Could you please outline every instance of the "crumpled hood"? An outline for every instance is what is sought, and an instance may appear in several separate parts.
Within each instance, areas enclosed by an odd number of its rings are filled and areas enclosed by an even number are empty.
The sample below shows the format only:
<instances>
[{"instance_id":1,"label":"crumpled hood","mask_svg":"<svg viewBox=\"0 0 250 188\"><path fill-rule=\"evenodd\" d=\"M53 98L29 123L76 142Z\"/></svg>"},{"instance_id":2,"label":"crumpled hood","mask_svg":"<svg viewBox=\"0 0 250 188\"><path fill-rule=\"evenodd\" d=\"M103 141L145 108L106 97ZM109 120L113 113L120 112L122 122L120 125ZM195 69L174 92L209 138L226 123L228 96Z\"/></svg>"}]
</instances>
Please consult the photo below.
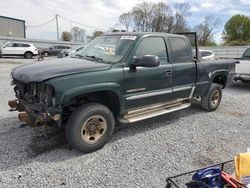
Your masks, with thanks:
<instances>
[{"instance_id":1,"label":"crumpled hood","mask_svg":"<svg viewBox=\"0 0 250 188\"><path fill-rule=\"evenodd\" d=\"M98 62L90 61L84 59L72 58L61 58L63 59L58 59L45 61L33 64L25 65L12 69L11 74L14 79L19 81L26 82L40 82L53 78L61 76L79 73L94 71L106 70L110 68L112 64L106 64Z\"/></svg>"}]
</instances>

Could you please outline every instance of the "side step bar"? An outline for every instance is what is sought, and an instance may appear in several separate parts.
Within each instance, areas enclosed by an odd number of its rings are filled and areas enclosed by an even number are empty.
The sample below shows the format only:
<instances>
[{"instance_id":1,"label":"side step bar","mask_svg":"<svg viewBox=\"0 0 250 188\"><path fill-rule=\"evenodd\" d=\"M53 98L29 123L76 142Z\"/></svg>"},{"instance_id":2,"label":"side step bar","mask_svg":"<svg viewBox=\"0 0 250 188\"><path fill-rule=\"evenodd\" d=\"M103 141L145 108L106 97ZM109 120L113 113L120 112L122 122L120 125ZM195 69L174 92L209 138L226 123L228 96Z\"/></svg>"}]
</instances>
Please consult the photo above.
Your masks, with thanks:
<instances>
[{"instance_id":1,"label":"side step bar","mask_svg":"<svg viewBox=\"0 0 250 188\"><path fill-rule=\"evenodd\" d=\"M130 123L139 121L150 118L173 112L176 111L187 108L191 106L191 103L186 101L185 102L180 100L179 102L175 101L175 103L169 103L161 104L145 108L132 111L128 112L128 114L127 114L121 118L118 118L118 120L122 123Z\"/></svg>"}]
</instances>

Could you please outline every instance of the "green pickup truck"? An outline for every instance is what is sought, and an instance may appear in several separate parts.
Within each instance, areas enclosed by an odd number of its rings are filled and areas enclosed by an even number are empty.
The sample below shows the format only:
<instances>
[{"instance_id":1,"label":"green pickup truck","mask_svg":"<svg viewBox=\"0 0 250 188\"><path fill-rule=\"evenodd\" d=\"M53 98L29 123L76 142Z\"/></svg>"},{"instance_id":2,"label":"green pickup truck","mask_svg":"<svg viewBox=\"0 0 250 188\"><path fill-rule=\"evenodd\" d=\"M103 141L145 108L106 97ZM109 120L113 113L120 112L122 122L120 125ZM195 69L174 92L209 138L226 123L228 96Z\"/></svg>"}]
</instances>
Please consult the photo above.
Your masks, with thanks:
<instances>
[{"instance_id":1,"label":"green pickup truck","mask_svg":"<svg viewBox=\"0 0 250 188\"><path fill-rule=\"evenodd\" d=\"M130 123L165 114L190 107L195 98L201 103L201 107L207 111L214 111L219 106L222 95L222 89L231 84L235 69L235 62L230 60L224 60L200 62L194 59L191 45L187 37L182 35L162 33L122 33L106 34L96 38L80 52L70 57L46 61L39 63L18 67L12 70L12 82L17 99L9 101L9 106L14 110L19 110L19 120L32 126L47 125L54 127L64 127L69 144L82 152L91 152L99 149L107 143L113 133L115 126L121 123Z\"/></svg>"}]
</instances>

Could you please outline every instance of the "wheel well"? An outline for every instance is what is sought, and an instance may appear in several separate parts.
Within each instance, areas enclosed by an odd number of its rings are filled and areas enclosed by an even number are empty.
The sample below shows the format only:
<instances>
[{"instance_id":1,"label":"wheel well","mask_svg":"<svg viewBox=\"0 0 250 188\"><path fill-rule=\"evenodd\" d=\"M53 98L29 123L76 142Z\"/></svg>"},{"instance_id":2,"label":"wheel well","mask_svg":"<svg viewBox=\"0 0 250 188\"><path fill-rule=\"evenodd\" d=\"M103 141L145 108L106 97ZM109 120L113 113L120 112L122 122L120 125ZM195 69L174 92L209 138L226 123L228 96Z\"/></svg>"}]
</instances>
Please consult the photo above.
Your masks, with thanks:
<instances>
[{"instance_id":1,"label":"wheel well","mask_svg":"<svg viewBox=\"0 0 250 188\"><path fill-rule=\"evenodd\" d=\"M27 51L23 54L26 55L27 53L31 53L32 55L34 54L30 51Z\"/></svg>"},{"instance_id":2,"label":"wheel well","mask_svg":"<svg viewBox=\"0 0 250 188\"><path fill-rule=\"evenodd\" d=\"M63 109L63 121L67 120L70 115L76 108L82 104L89 102L94 102L102 104L108 107L113 113L115 117L119 116L120 112L120 102L118 97L115 92L109 91L102 91L100 92L95 92L82 95L75 97L71 100L69 105L65 106Z\"/></svg>"},{"instance_id":3,"label":"wheel well","mask_svg":"<svg viewBox=\"0 0 250 188\"><path fill-rule=\"evenodd\" d=\"M50 55L50 52L49 51L43 51L42 54L44 54L46 52Z\"/></svg>"},{"instance_id":4,"label":"wheel well","mask_svg":"<svg viewBox=\"0 0 250 188\"><path fill-rule=\"evenodd\" d=\"M216 75L213 80L213 83L215 83L219 84L223 86L223 89L226 85L227 81L227 76L223 74L218 74L220 75Z\"/></svg>"}]
</instances>

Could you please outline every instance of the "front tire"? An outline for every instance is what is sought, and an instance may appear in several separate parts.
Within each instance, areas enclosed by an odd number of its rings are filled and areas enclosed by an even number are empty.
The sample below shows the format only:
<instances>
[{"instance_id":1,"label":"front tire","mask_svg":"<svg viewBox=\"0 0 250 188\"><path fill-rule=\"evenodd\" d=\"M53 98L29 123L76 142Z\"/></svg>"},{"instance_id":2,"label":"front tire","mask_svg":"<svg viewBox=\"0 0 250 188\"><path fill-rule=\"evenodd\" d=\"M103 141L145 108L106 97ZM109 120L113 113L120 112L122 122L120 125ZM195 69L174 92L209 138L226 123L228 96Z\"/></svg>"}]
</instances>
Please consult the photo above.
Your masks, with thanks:
<instances>
[{"instance_id":1,"label":"front tire","mask_svg":"<svg viewBox=\"0 0 250 188\"><path fill-rule=\"evenodd\" d=\"M47 51L43 52L43 56L45 57L49 57L50 53L49 55L49 52L45 52Z\"/></svg>"},{"instance_id":2,"label":"front tire","mask_svg":"<svg viewBox=\"0 0 250 188\"><path fill-rule=\"evenodd\" d=\"M66 136L69 143L72 147L82 152L86 153L95 151L103 147L107 143L111 136L114 130L115 122L113 114L110 109L103 105L98 103L88 103L82 105L75 110L71 115L67 123L66 128Z\"/></svg>"},{"instance_id":3,"label":"front tire","mask_svg":"<svg viewBox=\"0 0 250 188\"><path fill-rule=\"evenodd\" d=\"M203 109L210 112L216 110L220 104L222 96L222 86L218 84L212 83L210 88L206 96L203 96L201 100L201 105Z\"/></svg>"}]
</instances>

